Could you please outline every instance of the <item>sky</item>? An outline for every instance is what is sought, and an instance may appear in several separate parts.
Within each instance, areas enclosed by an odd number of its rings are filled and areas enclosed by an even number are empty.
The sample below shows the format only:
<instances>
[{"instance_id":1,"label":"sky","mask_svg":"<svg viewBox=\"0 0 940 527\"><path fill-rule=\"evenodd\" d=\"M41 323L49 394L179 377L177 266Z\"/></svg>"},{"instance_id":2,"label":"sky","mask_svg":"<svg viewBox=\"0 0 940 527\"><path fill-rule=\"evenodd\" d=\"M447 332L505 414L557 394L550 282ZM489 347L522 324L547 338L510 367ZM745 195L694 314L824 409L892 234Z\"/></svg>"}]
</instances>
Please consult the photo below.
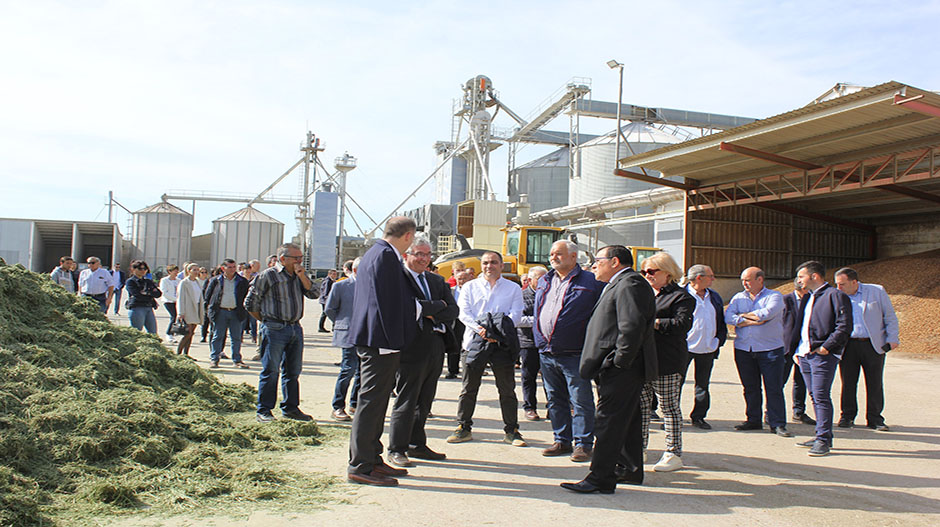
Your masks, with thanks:
<instances>
[{"instance_id":1,"label":"sky","mask_svg":"<svg viewBox=\"0 0 940 527\"><path fill-rule=\"evenodd\" d=\"M107 221L107 192L132 211L157 203L166 191L257 194L301 158L300 145L309 129L322 140L324 165L347 152L358 159L358 168L349 174L348 192L376 221L383 218L436 168L434 142L450 139L452 106L466 80L480 74L489 76L502 102L525 116L572 77L590 77L593 100L617 101L617 73L604 64L612 58L624 63L624 103L763 118L801 107L841 81L868 86L895 80L923 89L940 90L940 70L935 63L940 43L940 1L912 1L897 9L884 2L622 1L381 1L101 1L69 2L0 0L0 203L0 217ZM210 232L212 220L241 208L243 204L196 202L194 235ZM490 173L499 199L506 199L506 148L494 151ZM295 207L260 205L256 208L284 222L287 237L296 233ZM613 121L582 120L581 131L601 133L614 128ZM549 147L529 146L519 152L517 165L552 151ZM298 195L298 178L290 176L273 190L276 195ZM402 208L413 208L431 200L431 185ZM114 221L128 235L128 214L119 209ZM494 124L506 128L515 124L501 111ZM568 118L563 116L548 128L566 130ZM358 211L355 217L368 231L374 224ZM193 201L172 202L190 212ZM347 219L347 233L360 234Z\"/></svg>"}]
</instances>

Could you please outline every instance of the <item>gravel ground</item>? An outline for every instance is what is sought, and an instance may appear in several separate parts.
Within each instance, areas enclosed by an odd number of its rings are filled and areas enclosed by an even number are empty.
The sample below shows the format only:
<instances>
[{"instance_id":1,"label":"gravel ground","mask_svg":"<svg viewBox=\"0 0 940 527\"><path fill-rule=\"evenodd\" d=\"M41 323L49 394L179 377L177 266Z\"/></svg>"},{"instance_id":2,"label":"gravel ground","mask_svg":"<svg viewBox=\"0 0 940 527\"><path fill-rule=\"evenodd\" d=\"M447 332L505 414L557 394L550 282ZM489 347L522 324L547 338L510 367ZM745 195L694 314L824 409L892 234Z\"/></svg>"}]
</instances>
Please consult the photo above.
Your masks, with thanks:
<instances>
[{"instance_id":1,"label":"gravel ground","mask_svg":"<svg viewBox=\"0 0 940 527\"><path fill-rule=\"evenodd\" d=\"M812 459L794 443L812 437L813 428L800 424L789 424L796 437L788 440L765 431L735 432L732 427L743 419L744 405L730 347L726 346L715 366L712 382L712 409L708 416L712 432L684 426L684 469L673 473L655 473L648 464L644 486L621 486L614 495L578 495L559 488L559 482L580 480L587 472L587 464L576 464L565 458L544 458L539 452L553 441L549 422L522 422L522 432L531 446L522 449L503 444L493 377L485 377L475 419L474 442L449 446L443 440L453 429L460 381L441 380L429 427L430 446L449 455L445 462L417 461L399 488L374 488L343 483L347 499L321 511L301 514L275 513L261 506L248 517L136 517L102 519L101 525L143 526L172 525L232 527L237 526L329 525L334 526L373 525L560 525L619 521L672 526L686 522L732 525L830 525L858 527L872 525L940 525L940 411L933 402L940 398L937 379L940 368L939 361L891 352L886 365L886 418L893 431L875 432L866 428L836 429L832 456ZM326 426L347 426L329 421L330 402L340 351L329 346L329 335L316 333L319 305L308 301L304 325L307 333L301 407ZM293 466L344 477L348 445L342 442L312 451L290 454ZM249 371L223 367L218 374L227 381L257 383L258 363ZM665 432L653 430L650 441L650 463L659 459ZM689 383L683 390L682 405L685 416L691 408L692 388ZM208 347L197 343L192 352L207 367ZM903 343L909 354L918 351L901 330ZM837 411L840 386L837 378L833 390ZM246 345L247 357L254 352L253 346Z\"/></svg>"}]
</instances>

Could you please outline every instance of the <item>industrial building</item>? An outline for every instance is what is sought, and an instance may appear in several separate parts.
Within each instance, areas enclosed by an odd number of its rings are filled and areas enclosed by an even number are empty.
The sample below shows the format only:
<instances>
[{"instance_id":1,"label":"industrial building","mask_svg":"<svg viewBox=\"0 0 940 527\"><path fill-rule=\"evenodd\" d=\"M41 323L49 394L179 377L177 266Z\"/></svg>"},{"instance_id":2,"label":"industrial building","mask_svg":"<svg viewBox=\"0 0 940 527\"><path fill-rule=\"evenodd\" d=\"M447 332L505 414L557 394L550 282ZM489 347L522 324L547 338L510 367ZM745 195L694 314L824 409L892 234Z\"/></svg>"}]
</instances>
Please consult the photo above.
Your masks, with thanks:
<instances>
[{"instance_id":1,"label":"industrial building","mask_svg":"<svg viewBox=\"0 0 940 527\"><path fill-rule=\"evenodd\" d=\"M0 218L0 255L9 265L20 264L34 272L49 273L58 265L61 256L70 256L82 265L89 256L97 256L103 265L108 267L122 259L122 237L117 224L101 222L78 222L32 219L22 219Z\"/></svg>"}]
</instances>

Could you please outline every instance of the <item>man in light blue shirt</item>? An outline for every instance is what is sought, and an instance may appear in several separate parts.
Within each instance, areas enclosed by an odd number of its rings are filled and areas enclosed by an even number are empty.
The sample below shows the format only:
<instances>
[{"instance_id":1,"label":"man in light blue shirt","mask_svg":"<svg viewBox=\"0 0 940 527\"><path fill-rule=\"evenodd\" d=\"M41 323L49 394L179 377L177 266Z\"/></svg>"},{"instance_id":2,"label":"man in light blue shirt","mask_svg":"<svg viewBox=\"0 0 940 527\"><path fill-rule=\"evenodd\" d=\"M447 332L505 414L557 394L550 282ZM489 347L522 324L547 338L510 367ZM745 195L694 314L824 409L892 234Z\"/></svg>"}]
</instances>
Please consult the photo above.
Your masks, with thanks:
<instances>
[{"instance_id":1,"label":"man in light blue shirt","mask_svg":"<svg viewBox=\"0 0 940 527\"><path fill-rule=\"evenodd\" d=\"M859 282L857 272L850 268L843 268L835 272L834 280L838 289L847 294L852 304L853 323L852 332L839 365L840 376L842 384L841 403L841 416L837 426L845 428L854 426L854 420L858 412L856 393L860 370L864 372L866 391L866 418L868 427L880 431L889 431L882 414L884 406L883 374L886 353L899 345L899 325L890 299L882 286Z\"/></svg>"},{"instance_id":2,"label":"man in light blue shirt","mask_svg":"<svg viewBox=\"0 0 940 527\"><path fill-rule=\"evenodd\" d=\"M783 334L783 316L784 302L781 293L764 287L764 273L759 267L749 267L742 272L741 279L744 290L733 296L725 313L725 322L736 327L736 337L734 342L736 366L743 386L746 405L746 420L734 428L739 431L762 429L761 413L762 405L761 383L766 394L766 417L772 432L783 437L793 437L786 427L785 400L783 394L784 343Z\"/></svg>"}]
</instances>

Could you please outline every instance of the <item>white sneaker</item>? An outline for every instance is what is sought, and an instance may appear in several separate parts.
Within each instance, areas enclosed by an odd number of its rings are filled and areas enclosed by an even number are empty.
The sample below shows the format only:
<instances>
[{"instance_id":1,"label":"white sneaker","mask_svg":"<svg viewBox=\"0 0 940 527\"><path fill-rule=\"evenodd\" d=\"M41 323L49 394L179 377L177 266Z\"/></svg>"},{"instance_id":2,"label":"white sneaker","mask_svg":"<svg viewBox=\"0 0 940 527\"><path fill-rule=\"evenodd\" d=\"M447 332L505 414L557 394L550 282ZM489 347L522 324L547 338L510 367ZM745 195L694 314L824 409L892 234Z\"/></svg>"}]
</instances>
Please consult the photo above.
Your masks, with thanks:
<instances>
[{"instance_id":1,"label":"white sneaker","mask_svg":"<svg viewBox=\"0 0 940 527\"><path fill-rule=\"evenodd\" d=\"M670 452L665 452L659 462L654 465L653 470L659 472L669 472L678 470L684 467L681 458Z\"/></svg>"}]
</instances>

